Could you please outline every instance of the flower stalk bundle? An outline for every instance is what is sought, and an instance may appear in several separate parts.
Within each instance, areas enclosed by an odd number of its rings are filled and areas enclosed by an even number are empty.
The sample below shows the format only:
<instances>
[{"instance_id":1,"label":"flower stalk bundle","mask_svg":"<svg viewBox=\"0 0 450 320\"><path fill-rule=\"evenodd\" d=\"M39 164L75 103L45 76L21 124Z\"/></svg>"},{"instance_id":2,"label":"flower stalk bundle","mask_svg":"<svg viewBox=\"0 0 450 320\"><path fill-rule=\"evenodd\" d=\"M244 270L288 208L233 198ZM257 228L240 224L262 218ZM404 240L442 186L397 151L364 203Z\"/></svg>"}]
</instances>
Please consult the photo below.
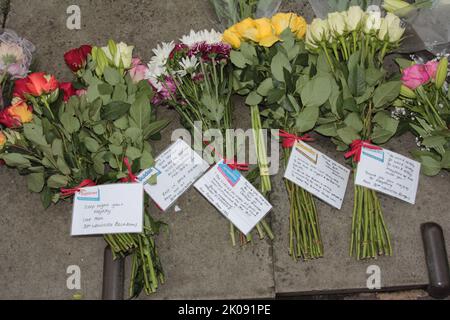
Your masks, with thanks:
<instances>
[{"instance_id":1,"label":"flower stalk bundle","mask_svg":"<svg viewBox=\"0 0 450 320\"><path fill-rule=\"evenodd\" d=\"M313 96L309 94L309 88L304 88L303 84L310 80L308 64L310 56L306 50L303 40L307 27L306 21L301 17L291 13L279 13L270 18L254 19L246 19L228 29L224 34L224 40L235 48L230 55L235 68L234 76L235 80L234 88L237 93L246 97L246 104L250 106L252 115L252 127L256 133L262 128L281 129L280 138L283 142L284 158L286 168L290 158L291 152L299 140L311 140L306 136L301 136L314 128L319 117L319 108L324 101L317 101L322 95ZM289 251L294 260L302 259L307 260L323 257L323 247L316 205L313 196L290 181L285 181L290 203ZM261 160L260 169L264 173L266 163ZM262 160L266 158L265 149L263 154L259 154ZM268 186L270 182L269 176L264 176L268 181ZM311 86L320 84L312 81ZM265 120L261 127L261 118Z\"/></svg>"},{"instance_id":2,"label":"flower stalk bundle","mask_svg":"<svg viewBox=\"0 0 450 320\"><path fill-rule=\"evenodd\" d=\"M373 148L388 141L396 134L399 122L391 117L388 110L400 94L401 81L389 77L383 67L384 57L398 47L405 31L399 18L389 13L383 18L380 11L363 11L359 6L352 6L348 11L330 13L327 20L316 19L311 23L306 36L306 45L309 51L317 56L315 68L318 77L323 79L323 84L317 94L329 93L329 98L321 108L321 116L318 122L317 132L332 139L340 151L348 151L345 158L352 159L355 175L363 148ZM352 223L352 234L350 254L358 259L375 258L380 255L393 255L389 232L383 216L382 208L376 192L359 186L355 186L355 198Z\"/></svg>"},{"instance_id":3,"label":"flower stalk bundle","mask_svg":"<svg viewBox=\"0 0 450 320\"><path fill-rule=\"evenodd\" d=\"M448 58L444 56L439 59L434 60L423 63L401 59L397 60L402 70L402 82L403 84L400 97L395 103L396 108L393 112L393 117L398 119L407 124L416 137L417 145L421 148L412 152L415 158L421 162L424 174L431 176L435 176L443 169L450 169L450 131L449 127L450 119L450 108L447 78L449 72L448 67Z\"/></svg>"},{"instance_id":4,"label":"flower stalk bundle","mask_svg":"<svg viewBox=\"0 0 450 320\"><path fill-rule=\"evenodd\" d=\"M130 75L132 47L110 41L107 48L85 46L81 49L75 49L66 54L66 62L79 77L76 83L59 83L54 76L43 73L34 73L15 83L13 105L0 113L0 122L8 127L0 138L1 147L0 157L9 167L14 168L27 177L29 189L33 192L40 193L44 208L63 200L70 200L75 193L85 187L118 182L135 182L134 173L155 165L148 140L167 125L167 121L156 121L150 102L153 95L151 87L146 81L135 82ZM159 284L164 282L164 276L154 240L162 224L153 220L149 213L145 212L144 233L137 234L105 235L105 239L112 249L115 258L133 255L133 264L130 289L130 296L137 296L143 289L148 294L155 292Z\"/></svg>"},{"instance_id":5,"label":"flower stalk bundle","mask_svg":"<svg viewBox=\"0 0 450 320\"><path fill-rule=\"evenodd\" d=\"M211 130L219 130L225 141L216 142L210 145L204 140L204 144L209 147L214 158L225 159L227 163L232 165L236 163L234 152L234 141L229 135L229 129L233 128L232 118L233 106L231 101L232 89L232 80L229 59L231 47L222 41L222 34L213 30L209 31L205 30L198 32L191 31L189 35L184 36L179 43L163 43L154 50L154 56L148 65L147 78L152 84L157 99L156 103L172 106L178 113L184 126L190 130L196 135ZM256 227L260 238L267 236L273 238L272 231L265 221ZM230 234L233 246L236 245L236 231L234 225L230 223ZM241 244L251 241L252 237L241 235ZM222 151L225 145L225 152Z\"/></svg>"}]
</instances>

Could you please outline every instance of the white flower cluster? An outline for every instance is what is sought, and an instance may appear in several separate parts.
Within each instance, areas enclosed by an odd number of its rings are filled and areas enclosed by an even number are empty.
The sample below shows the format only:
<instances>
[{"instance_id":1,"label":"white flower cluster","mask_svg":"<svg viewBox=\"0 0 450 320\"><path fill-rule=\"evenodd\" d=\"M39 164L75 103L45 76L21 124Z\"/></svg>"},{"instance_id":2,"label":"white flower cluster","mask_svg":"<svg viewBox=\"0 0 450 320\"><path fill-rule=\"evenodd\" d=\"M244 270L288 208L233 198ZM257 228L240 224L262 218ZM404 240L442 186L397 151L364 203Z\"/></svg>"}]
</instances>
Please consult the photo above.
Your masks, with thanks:
<instances>
[{"instance_id":1,"label":"white flower cluster","mask_svg":"<svg viewBox=\"0 0 450 320\"><path fill-rule=\"evenodd\" d=\"M369 10L365 12L358 6L351 6L347 12L338 12L330 13L327 20L323 20L318 18L314 19L308 29L306 36L306 43L309 49L317 49L322 43L332 43L336 40L346 37L351 34L356 34L360 32L372 36L376 37L381 41L394 44L400 41L405 31L403 24L399 17L391 13L387 13L386 17L382 17L380 10Z\"/></svg>"},{"instance_id":2,"label":"white flower cluster","mask_svg":"<svg viewBox=\"0 0 450 320\"><path fill-rule=\"evenodd\" d=\"M162 85L160 79L168 75L168 73L166 65L171 53L175 47L173 40L172 42L162 43L157 46L157 48L153 49L154 56L153 56L148 64L148 69L146 77L159 92L162 88Z\"/></svg>"},{"instance_id":3,"label":"white flower cluster","mask_svg":"<svg viewBox=\"0 0 450 320\"><path fill-rule=\"evenodd\" d=\"M205 30L201 30L203 31L196 32L192 29L189 34L184 36L180 39L181 43L189 47L192 47L200 43L205 43L211 45L220 43L222 40L222 33L217 32L213 29L209 30L211 31Z\"/></svg>"}]
</instances>

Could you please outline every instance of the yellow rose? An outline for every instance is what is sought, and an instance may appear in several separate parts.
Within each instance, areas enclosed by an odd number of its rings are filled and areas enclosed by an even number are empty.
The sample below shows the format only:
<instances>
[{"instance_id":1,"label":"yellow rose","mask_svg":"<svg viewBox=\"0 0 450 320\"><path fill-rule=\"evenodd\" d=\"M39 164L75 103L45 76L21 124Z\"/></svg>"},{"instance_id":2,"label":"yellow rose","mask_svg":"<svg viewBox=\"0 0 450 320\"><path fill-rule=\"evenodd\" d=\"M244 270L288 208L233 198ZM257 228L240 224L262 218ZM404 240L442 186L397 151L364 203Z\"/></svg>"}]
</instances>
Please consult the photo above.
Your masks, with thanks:
<instances>
[{"instance_id":1,"label":"yellow rose","mask_svg":"<svg viewBox=\"0 0 450 320\"><path fill-rule=\"evenodd\" d=\"M8 114L12 117L20 121L22 124L31 122L33 118L32 110L31 109L25 102L22 101L15 104L8 108Z\"/></svg>"},{"instance_id":2,"label":"yellow rose","mask_svg":"<svg viewBox=\"0 0 450 320\"><path fill-rule=\"evenodd\" d=\"M0 131L0 149L2 149L6 143L7 139L3 132Z\"/></svg>"},{"instance_id":3,"label":"yellow rose","mask_svg":"<svg viewBox=\"0 0 450 320\"><path fill-rule=\"evenodd\" d=\"M270 19L266 18L262 18L254 21L257 27L257 33L258 41L261 46L270 47L280 40L274 33L274 30Z\"/></svg>"},{"instance_id":4,"label":"yellow rose","mask_svg":"<svg viewBox=\"0 0 450 320\"><path fill-rule=\"evenodd\" d=\"M293 33L297 36L297 38L301 39L305 36L307 28L307 24L304 18L293 13L278 13L272 17L272 23L275 30L276 35L280 35L282 32L288 28L290 28Z\"/></svg>"},{"instance_id":5,"label":"yellow rose","mask_svg":"<svg viewBox=\"0 0 450 320\"><path fill-rule=\"evenodd\" d=\"M242 38L256 42L258 42L258 32L257 25L253 19L249 18L247 18L240 22L235 25L235 29L241 38Z\"/></svg>"},{"instance_id":6,"label":"yellow rose","mask_svg":"<svg viewBox=\"0 0 450 320\"><path fill-rule=\"evenodd\" d=\"M229 44L235 49L236 49L240 48L241 44L241 38L239 34L236 30L235 26L232 26L232 27L226 30L223 35L222 41Z\"/></svg>"}]
</instances>

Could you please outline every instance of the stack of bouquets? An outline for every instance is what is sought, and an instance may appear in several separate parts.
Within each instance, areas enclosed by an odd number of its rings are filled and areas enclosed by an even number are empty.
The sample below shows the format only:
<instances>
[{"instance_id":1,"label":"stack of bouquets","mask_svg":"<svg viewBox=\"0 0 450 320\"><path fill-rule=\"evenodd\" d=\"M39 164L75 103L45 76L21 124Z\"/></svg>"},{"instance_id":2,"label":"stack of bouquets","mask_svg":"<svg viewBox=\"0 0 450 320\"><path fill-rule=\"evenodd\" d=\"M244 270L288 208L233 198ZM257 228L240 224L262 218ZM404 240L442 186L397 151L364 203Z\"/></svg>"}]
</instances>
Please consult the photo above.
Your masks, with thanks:
<instances>
[{"instance_id":1,"label":"stack of bouquets","mask_svg":"<svg viewBox=\"0 0 450 320\"><path fill-rule=\"evenodd\" d=\"M150 102L154 92L147 81L136 81L132 76L135 70L132 61L132 48L122 43L117 45L111 40L106 48L85 46L72 50L65 55L66 62L79 79L73 83L59 83L54 76L43 73L34 73L15 83L13 106L4 110L0 116L1 123L9 128L2 132L0 157L9 167L14 168L27 178L29 190L40 194L45 207L62 200L70 200L74 193L82 187L121 182L135 182L134 173L154 165L151 147L147 140L168 125L166 121L156 121ZM153 237L161 226L152 220L150 214L145 214L145 230L143 234L106 235L105 239L111 247L116 257L133 255L130 295L135 296L143 289L148 293L155 292L159 283L165 280Z\"/></svg>"},{"instance_id":2,"label":"stack of bouquets","mask_svg":"<svg viewBox=\"0 0 450 320\"><path fill-rule=\"evenodd\" d=\"M29 72L29 69L32 62L32 55L35 50L35 48L33 44L27 40L18 36L14 31L5 29L0 36L0 110L11 104L14 81L26 77Z\"/></svg>"},{"instance_id":3,"label":"stack of bouquets","mask_svg":"<svg viewBox=\"0 0 450 320\"><path fill-rule=\"evenodd\" d=\"M420 61L412 61L401 59L397 60L402 70L402 82L403 84L400 97L395 104L396 108L393 112L393 117L408 124L410 129L416 136L416 140L417 144L420 149L412 152L415 158L421 162L424 174L432 176L436 175L443 169L450 169L450 132L449 128L450 118L450 99L447 80L448 72L448 58L444 55L434 60L426 62Z\"/></svg>"},{"instance_id":4,"label":"stack of bouquets","mask_svg":"<svg viewBox=\"0 0 450 320\"><path fill-rule=\"evenodd\" d=\"M321 80L321 87L316 89L318 94L329 98L321 108L321 116L318 122L317 132L332 139L340 151L348 151L345 158L352 158L355 171L363 148L379 148L375 145L384 144L397 133L399 122L392 118L388 110L399 95L402 83L397 77L391 78L383 67L383 62L386 55L399 46L405 30L399 18L389 12L384 18L379 11L364 11L356 5L347 11L330 13L327 20L315 19L308 28L305 42L308 50L317 55L317 63L313 68ZM384 220L380 202L375 191L356 186L352 231L351 254L355 254L358 259L374 258L380 255L392 255L392 248L388 229Z\"/></svg>"},{"instance_id":5,"label":"stack of bouquets","mask_svg":"<svg viewBox=\"0 0 450 320\"><path fill-rule=\"evenodd\" d=\"M229 62L231 46L222 41L222 34L215 31L204 30L199 32L192 31L181 38L179 42L163 43L153 50L154 54L149 64L146 77L152 84L155 94L154 103L171 106L179 113L183 125L197 135L203 135L203 132L213 129L220 130L225 141L208 145L215 160L224 160L236 168L234 138L229 136L228 129L233 129L232 118L233 106L231 101L232 89L231 65ZM264 222L257 227L260 237L264 237L266 233L269 237L274 238L268 224ZM230 235L234 246L236 243L234 225L230 224ZM241 234L241 244L251 240L251 235L245 238ZM204 141L206 145L210 141Z\"/></svg>"},{"instance_id":6,"label":"stack of bouquets","mask_svg":"<svg viewBox=\"0 0 450 320\"><path fill-rule=\"evenodd\" d=\"M248 18L229 28L224 34L224 40L232 45L234 49L231 53L231 60L235 66L234 77L234 90L241 95L246 96L246 104L251 107L253 128L257 131L262 127L282 130L280 135L283 141L285 164L287 165L293 147L298 140L312 140L307 136L301 136L314 128L319 117L319 107L329 98L314 91L321 89L321 79L312 78L313 73L308 67L309 59L314 57L309 55L305 48L303 40L307 29L307 24L304 18L292 13L279 13L270 18L252 19ZM316 206L312 195L291 182L286 181L286 187L288 191L290 200L290 226L289 231L290 245L290 254L295 259L311 259L323 257L323 248ZM264 143L260 145L260 158L264 159ZM261 173L265 172L267 163L261 160ZM269 188L271 182L267 176ZM307 83L307 88L302 87ZM261 125L261 117L264 121Z\"/></svg>"}]
</instances>

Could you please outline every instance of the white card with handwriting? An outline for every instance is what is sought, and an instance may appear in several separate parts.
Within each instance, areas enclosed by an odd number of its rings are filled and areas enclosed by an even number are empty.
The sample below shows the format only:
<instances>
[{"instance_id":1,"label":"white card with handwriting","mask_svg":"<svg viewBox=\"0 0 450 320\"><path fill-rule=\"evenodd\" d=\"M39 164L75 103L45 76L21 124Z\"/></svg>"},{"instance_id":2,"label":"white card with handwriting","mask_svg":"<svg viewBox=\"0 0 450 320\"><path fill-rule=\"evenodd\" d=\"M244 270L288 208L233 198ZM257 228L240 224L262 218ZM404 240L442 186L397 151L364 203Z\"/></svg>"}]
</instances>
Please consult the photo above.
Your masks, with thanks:
<instances>
[{"instance_id":1,"label":"white card with handwriting","mask_svg":"<svg viewBox=\"0 0 450 320\"><path fill-rule=\"evenodd\" d=\"M75 194L74 198L72 224L71 232L72 236L80 236L110 234L133 233L141 233L143 229L144 197L143 185L139 183L131 184L115 184L84 188Z\"/></svg>"},{"instance_id":2,"label":"white card with handwriting","mask_svg":"<svg viewBox=\"0 0 450 320\"><path fill-rule=\"evenodd\" d=\"M367 148L362 148L361 160L358 166L355 184L365 187L394 197L407 202L411 204L415 204L419 181L421 165L420 163L398 154L385 149L378 150L374 150Z\"/></svg>"},{"instance_id":3,"label":"white card with handwriting","mask_svg":"<svg viewBox=\"0 0 450 320\"><path fill-rule=\"evenodd\" d=\"M332 159L303 142L298 141L292 151L289 163L285 174L285 178L299 186L330 205L340 210L344 200L348 184L350 174L350 170Z\"/></svg>"},{"instance_id":4,"label":"white card with handwriting","mask_svg":"<svg viewBox=\"0 0 450 320\"><path fill-rule=\"evenodd\" d=\"M272 209L271 205L248 180L243 177L239 171L233 169L222 161L221 161L209 171L195 184L195 188L245 235L249 234L255 227L267 214Z\"/></svg>"},{"instance_id":5,"label":"white card with handwriting","mask_svg":"<svg viewBox=\"0 0 450 320\"><path fill-rule=\"evenodd\" d=\"M157 156L155 167L145 170L138 176L138 180L144 184L144 188L147 194L154 200L161 210L165 211L171 207L176 201L180 197L210 168L209 164L205 161L183 140L179 139L158 157ZM157 184L153 185L147 182L155 175L157 176Z\"/></svg>"}]
</instances>

